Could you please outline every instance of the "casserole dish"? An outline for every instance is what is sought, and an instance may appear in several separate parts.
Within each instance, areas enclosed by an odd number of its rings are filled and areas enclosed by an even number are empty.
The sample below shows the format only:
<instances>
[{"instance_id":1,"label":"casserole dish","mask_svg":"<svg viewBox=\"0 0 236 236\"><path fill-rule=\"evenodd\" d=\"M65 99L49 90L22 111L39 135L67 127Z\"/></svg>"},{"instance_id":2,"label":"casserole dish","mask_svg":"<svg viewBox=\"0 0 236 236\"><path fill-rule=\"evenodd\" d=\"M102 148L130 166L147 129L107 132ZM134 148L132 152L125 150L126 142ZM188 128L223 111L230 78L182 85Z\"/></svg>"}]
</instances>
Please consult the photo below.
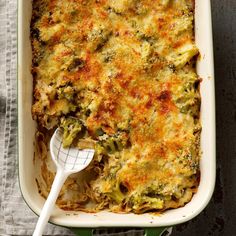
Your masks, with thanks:
<instances>
[{"instance_id":1,"label":"casserole dish","mask_svg":"<svg viewBox=\"0 0 236 236\"><path fill-rule=\"evenodd\" d=\"M79 212L67 212L56 208L51 221L57 224L72 227L127 227L131 226L146 227L158 227L171 225L181 223L192 218L200 212L207 204L213 192L215 175L215 150L214 91L213 68L212 41L211 30L210 1L197 0L196 5L195 17L196 23L196 41L197 45L200 50L201 58L198 63L197 68L199 76L203 79L201 84L202 104L201 117L202 127L201 148L203 152L201 162L201 180L197 194L193 197L192 201L182 208L167 211L161 215L145 214L140 215L130 214L123 215L104 211L95 214ZM34 140L35 130L36 126L31 117L32 93L32 80L30 72L31 66L31 52L29 36L31 13L31 1L21 1L19 3L19 168L21 188L25 199L33 211L39 213L44 201L38 193L37 186L35 180L37 173L33 162L34 146L32 140ZM27 172L23 171L26 167ZM204 22L208 22L207 26Z\"/></svg>"}]
</instances>

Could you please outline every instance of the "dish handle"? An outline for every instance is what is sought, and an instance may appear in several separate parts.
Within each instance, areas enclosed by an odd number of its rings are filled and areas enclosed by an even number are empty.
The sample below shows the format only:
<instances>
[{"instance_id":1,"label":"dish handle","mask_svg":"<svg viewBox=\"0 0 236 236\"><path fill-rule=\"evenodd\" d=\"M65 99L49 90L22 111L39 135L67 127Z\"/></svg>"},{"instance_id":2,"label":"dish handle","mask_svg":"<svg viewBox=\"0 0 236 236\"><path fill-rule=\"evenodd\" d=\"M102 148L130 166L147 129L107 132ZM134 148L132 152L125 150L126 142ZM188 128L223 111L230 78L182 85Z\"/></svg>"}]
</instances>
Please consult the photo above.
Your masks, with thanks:
<instances>
[{"instance_id":1,"label":"dish handle","mask_svg":"<svg viewBox=\"0 0 236 236\"><path fill-rule=\"evenodd\" d=\"M167 236L171 235L172 229L173 228L169 228L163 227L161 228L145 228L144 231L144 236ZM93 236L93 229L89 228L71 228L71 230L76 234L74 235L81 236Z\"/></svg>"}]
</instances>

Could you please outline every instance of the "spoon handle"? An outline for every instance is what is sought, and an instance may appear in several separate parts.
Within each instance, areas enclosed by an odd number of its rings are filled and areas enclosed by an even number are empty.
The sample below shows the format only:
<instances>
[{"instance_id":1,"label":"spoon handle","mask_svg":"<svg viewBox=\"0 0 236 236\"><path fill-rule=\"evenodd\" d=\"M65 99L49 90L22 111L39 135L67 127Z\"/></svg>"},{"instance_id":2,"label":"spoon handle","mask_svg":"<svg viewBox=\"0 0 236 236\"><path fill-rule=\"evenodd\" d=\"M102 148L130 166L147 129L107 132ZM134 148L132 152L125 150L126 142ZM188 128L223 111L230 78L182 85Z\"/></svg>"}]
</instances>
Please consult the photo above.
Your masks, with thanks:
<instances>
[{"instance_id":1,"label":"spoon handle","mask_svg":"<svg viewBox=\"0 0 236 236\"><path fill-rule=\"evenodd\" d=\"M43 233L43 231L50 217L51 213L53 209L58 196L63 185L68 176L63 170L59 169L58 169L54 180L52 185L51 190L45 203L39 217L33 236L41 236Z\"/></svg>"}]
</instances>

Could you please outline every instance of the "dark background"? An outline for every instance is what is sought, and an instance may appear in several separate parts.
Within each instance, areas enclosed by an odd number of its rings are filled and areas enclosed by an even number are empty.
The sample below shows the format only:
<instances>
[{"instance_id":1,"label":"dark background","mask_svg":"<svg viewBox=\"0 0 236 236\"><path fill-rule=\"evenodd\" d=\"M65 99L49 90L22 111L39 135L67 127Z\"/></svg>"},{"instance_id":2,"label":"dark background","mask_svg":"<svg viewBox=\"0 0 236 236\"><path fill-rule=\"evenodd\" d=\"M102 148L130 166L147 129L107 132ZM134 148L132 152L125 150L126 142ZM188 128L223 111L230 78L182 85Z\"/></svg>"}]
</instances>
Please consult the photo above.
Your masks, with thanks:
<instances>
[{"instance_id":1,"label":"dark background","mask_svg":"<svg viewBox=\"0 0 236 236\"><path fill-rule=\"evenodd\" d=\"M173 236L206 236L210 235L236 236L236 0L212 0L212 7L214 46L215 70L216 100L216 115L217 139L216 143L217 151L217 175L215 192L210 203L202 213L190 222L174 227Z\"/></svg>"}]
</instances>

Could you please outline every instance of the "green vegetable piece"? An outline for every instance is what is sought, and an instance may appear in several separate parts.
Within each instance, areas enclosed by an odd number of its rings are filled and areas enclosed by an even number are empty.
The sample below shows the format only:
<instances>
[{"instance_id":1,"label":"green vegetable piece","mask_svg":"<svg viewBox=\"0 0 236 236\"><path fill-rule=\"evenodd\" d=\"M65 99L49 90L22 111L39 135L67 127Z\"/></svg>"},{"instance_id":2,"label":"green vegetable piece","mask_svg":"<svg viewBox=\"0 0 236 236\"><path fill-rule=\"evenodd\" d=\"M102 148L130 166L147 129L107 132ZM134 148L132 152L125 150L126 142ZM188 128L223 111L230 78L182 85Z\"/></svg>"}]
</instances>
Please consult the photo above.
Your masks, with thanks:
<instances>
[{"instance_id":1,"label":"green vegetable piece","mask_svg":"<svg viewBox=\"0 0 236 236\"><path fill-rule=\"evenodd\" d=\"M74 100L75 90L73 87L69 86L65 86L58 88L57 91L58 98L61 99L65 98L69 101L73 101Z\"/></svg>"},{"instance_id":2,"label":"green vegetable piece","mask_svg":"<svg viewBox=\"0 0 236 236\"><path fill-rule=\"evenodd\" d=\"M185 45L177 49L176 52L175 52L168 56L168 60L172 62L177 69L179 69L185 66L194 56L198 54L198 50L196 46L194 44L188 43L190 44L185 44Z\"/></svg>"},{"instance_id":3,"label":"green vegetable piece","mask_svg":"<svg viewBox=\"0 0 236 236\"><path fill-rule=\"evenodd\" d=\"M108 152L113 153L116 151L117 151L116 146L115 146L113 138L109 138L105 143L104 146Z\"/></svg>"},{"instance_id":4,"label":"green vegetable piece","mask_svg":"<svg viewBox=\"0 0 236 236\"><path fill-rule=\"evenodd\" d=\"M99 140L100 145L104 147L108 153L113 153L117 151L121 151L122 149L126 147L128 140L127 136L125 132L119 132L111 136L109 136L105 134L99 137L100 142Z\"/></svg>"},{"instance_id":5,"label":"green vegetable piece","mask_svg":"<svg viewBox=\"0 0 236 236\"><path fill-rule=\"evenodd\" d=\"M136 210L140 211L145 212L146 209L162 209L164 205L164 200L160 198L152 198L147 196L135 195L134 195L131 200L132 201L133 209Z\"/></svg>"},{"instance_id":6,"label":"green vegetable piece","mask_svg":"<svg viewBox=\"0 0 236 236\"><path fill-rule=\"evenodd\" d=\"M121 203L125 198L126 197L124 193L122 193L120 188L120 184L117 182L115 186L112 190L112 192L107 193L108 196L118 203Z\"/></svg>"},{"instance_id":7,"label":"green vegetable piece","mask_svg":"<svg viewBox=\"0 0 236 236\"><path fill-rule=\"evenodd\" d=\"M83 126L80 120L79 120L75 118L69 117L71 118L65 118L61 120L61 127L62 127L64 132L63 133L63 147L65 148L70 146L73 142L73 141L78 135L80 133L83 131Z\"/></svg>"}]
</instances>

